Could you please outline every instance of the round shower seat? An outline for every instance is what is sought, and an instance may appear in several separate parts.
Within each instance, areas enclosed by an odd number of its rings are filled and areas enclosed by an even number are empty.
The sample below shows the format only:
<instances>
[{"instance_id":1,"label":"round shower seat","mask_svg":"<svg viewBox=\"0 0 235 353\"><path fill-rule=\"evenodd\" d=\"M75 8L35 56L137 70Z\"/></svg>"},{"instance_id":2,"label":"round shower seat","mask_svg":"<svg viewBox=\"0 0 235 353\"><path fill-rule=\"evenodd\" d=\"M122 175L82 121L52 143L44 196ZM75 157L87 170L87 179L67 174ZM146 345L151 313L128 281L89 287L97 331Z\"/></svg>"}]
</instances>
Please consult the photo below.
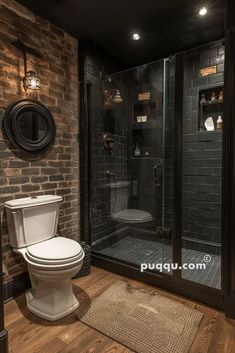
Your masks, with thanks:
<instances>
[{"instance_id":1,"label":"round shower seat","mask_svg":"<svg viewBox=\"0 0 235 353\"><path fill-rule=\"evenodd\" d=\"M153 219L152 215L148 212L142 210L136 209L123 209L123 210L113 213L112 216L113 219L123 223L132 223L130 224L137 223L144 223L152 221Z\"/></svg>"}]
</instances>

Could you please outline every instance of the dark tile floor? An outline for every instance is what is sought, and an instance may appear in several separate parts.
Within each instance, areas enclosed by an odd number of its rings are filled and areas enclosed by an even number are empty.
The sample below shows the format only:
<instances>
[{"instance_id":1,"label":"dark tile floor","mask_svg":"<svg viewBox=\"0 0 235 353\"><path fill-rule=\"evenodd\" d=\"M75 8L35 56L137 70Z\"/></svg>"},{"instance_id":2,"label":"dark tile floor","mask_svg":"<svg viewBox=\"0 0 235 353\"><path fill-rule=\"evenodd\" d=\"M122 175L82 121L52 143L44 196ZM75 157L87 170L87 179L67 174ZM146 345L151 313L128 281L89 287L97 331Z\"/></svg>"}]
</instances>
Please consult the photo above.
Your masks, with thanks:
<instances>
[{"instance_id":1,"label":"dark tile floor","mask_svg":"<svg viewBox=\"0 0 235 353\"><path fill-rule=\"evenodd\" d=\"M123 260L136 264L146 263L150 264L163 263L167 264L172 262L172 246L153 241L135 238L128 236L100 251L101 253ZM182 277L188 280L219 289L221 288L221 259L220 255L210 255L210 261L206 263L206 269L187 270L183 269L182 272ZM182 263L191 263L195 264L200 263L205 263L204 256L208 254L197 251L183 248L182 253Z\"/></svg>"}]
</instances>

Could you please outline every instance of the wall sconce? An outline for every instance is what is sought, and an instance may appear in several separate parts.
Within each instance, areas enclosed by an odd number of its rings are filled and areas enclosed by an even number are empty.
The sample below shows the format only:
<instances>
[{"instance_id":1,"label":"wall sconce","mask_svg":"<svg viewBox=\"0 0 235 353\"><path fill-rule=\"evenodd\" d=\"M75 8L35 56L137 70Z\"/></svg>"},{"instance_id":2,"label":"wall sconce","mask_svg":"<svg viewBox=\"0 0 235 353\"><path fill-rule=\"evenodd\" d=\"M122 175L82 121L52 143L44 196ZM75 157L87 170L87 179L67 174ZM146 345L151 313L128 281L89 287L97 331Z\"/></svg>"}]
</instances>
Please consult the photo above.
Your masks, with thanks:
<instances>
[{"instance_id":1,"label":"wall sconce","mask_svg":"<svg viewBox=\"0 0 235 353\"><path fill-rule=\"evenodd\" d=\"M26 92L28 90L26 89L36 90L40 89L41 83L40 78L36 75L34 71L30 71L26 72L24 77L23 80L23 85Z\"/></svg>"},{"instance_id":2,"label":"wall sconce","mask_svg":"<svg viewBox=\"0 0 235 353\"><path fill-rule=\"evenodd\" d=\"M28 71L27 68L27 51L25 46L21 41L22 52L23 50L24 68L24 73L25 75L22 81L23 81L23 86L26 92L29 89L33 90L37 90L40 89L41 85L41 81L34 71Z\"/></svg>"}]
</instances>

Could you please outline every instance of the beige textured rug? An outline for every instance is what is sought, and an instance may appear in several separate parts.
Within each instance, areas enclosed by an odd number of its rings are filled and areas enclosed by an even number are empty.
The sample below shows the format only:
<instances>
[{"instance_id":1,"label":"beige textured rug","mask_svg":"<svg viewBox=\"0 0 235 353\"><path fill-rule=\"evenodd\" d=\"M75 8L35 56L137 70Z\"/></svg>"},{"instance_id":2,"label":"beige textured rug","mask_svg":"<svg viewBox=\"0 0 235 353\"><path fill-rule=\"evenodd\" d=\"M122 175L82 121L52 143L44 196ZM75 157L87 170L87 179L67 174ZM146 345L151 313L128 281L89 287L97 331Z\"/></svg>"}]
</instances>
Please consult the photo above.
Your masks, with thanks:
<instances>
[{"instance_id":1,"label":"beige textured rug","mask_svg":"<svg viewBox=\"0 0 235 353\"><path fill-rule=\"evenodd\" d=\"M157 291L149 291L141 289L137 289L122 281L118 281L114 285L104 292L92 302L91 307L85 315L79 319L83 322L134 351L138 353L188 353L197 332L203 314L199 311L167 298L157 293Z\"/></svg>"}]
</instances>

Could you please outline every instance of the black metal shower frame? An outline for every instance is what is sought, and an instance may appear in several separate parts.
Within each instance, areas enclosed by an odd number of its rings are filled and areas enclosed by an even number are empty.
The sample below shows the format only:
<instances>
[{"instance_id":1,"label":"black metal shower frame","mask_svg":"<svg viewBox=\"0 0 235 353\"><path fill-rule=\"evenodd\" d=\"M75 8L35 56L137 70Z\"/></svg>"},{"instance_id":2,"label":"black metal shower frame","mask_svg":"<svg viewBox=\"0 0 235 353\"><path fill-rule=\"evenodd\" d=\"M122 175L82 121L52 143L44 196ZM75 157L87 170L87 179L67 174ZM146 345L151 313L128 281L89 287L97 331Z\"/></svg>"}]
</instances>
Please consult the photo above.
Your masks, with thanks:
<instances>
[{"instance_id":1,"label":"black metal shower frame","mask_svg":"<svg viewBox=\"0 0 235 353\"><path fill-rule=\"evenodd\" d=\"M115 259L109 256L101 254L96 251L92 250L92 263L96 265L120 274L127 275L135 279L146 282L191 298L201 301L219 308L223 308L222 291L182 279L180 271L175 271L173 276L150 271L143 274L139 270L135 265L131 264L126 261ZM173 238L173 263L181 263L181 211L182 187L181 183L182 175L182 129L183 105L184 69L185 53L180 53L175 55L175 132L174 141L175 139L174 172L174 213L175 235ZM83 91L81 94L81 99L84 99L85 92L85 99L83 102L82 112L85 113L87 130L86 131L87 140L86 148L88 148L87 163L87 179L88 205L87 209L88 215L88 223L86 226L86 232L83 232L83 239L91 245L92 239L90 223L91 217L91 203L90 196L92 178L91 180L90 148L91 144L90 135L91 107L91 96L92 82L84 82ZM81 190L85 190L83 182ZM83 218L83 227L85 222ZM195 297L195 292L198 295ZM82 210L84 205L83 203Z\"/></svg>"},{"instance_id":2,"label":"black metal shower frame","mask_svg":"<svg viewBox=\"0 0 235 353\"><path fill-rule=\"evenodd\" d=\"M189 281L182 278L180 272L176 271L173 276L150 271L143 274L134 265L122 260L115 259L92 250L92 263L97 266L148 283L201 302L219 309L223 309L228 317L235 318L235 219L235 105L235 55L235 20L231 13L235 14L235 5L227 1L227 14L225 40L226 45L225 66L225 80L224 85L225 95L224 108L223 149L222 201L222 289L220 290ZM91 216L91 175L90 152L91 143L90 139L91 97L91 89L92 83L86 81L86 51L84 46L83 52L79 51L80 59L80 81L82 81L80 93L81 113L80 127L81 171L81 235L83 240L91 244L90 220ZM175 140L174 171L174 219L176 234L173 239L173 262L181 263L181 229L182 169L182 128L183 106L183 85L185 53L175 54Z\"/></svg>"}]
</instances>

